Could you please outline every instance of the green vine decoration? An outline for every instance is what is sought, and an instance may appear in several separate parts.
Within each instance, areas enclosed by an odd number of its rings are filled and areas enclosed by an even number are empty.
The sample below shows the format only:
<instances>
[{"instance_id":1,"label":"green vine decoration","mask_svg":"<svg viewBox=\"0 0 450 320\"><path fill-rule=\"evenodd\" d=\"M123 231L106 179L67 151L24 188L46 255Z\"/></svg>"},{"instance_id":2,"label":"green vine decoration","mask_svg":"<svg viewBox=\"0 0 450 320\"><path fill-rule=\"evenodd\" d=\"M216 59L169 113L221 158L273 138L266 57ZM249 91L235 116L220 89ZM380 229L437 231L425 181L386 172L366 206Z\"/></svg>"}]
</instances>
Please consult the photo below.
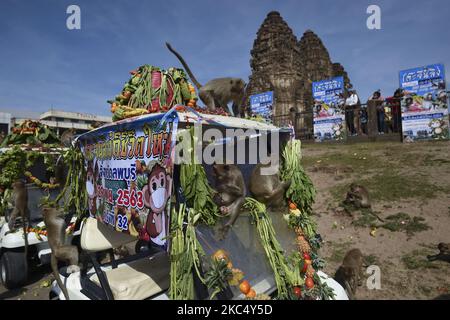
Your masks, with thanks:
<instances>
[{"instance_id":1,"label":"green vine decoration","mask_svg":"<svg viewBox=\"0 0 450 320\"><path fill-rule=\"evenodd\" d=\"M181 164L180 173L180 183L188 206L201 214L200 218L203 223L210 226L215 225L219 214L217 206L213 201L213 197L216 192L209 184L207 178L204 168L201 164L196 164L195 159L194 148L197 144L194 136L193 127L189 131L190 133L191 145L189 162Z\"/></svg>"},{"instance_id":2,"label":"green vine decoration","mask_svg":"<svg viewBox=\"0 0 450 320\"><path fill-rule=\"evenodd\" d=\"M67 191L69 190L68 198L64 202L64 209L67 211L74 209L77 216L79 217L83 215L87 206L87 196L85 179L86 175L86 170L84 162L84 157L80 149L76 147L72 147L64 153L63 158L65 163L68 168L68 172L65 184L62 190L55 200L53 205L58 204L66 195ZM49 205L52 205L50 202Z\"/></svg>"},{"instance_id":3,"label":"green vine decoration","mask_svg":"<svg viewBox=\"0 0 450 320\"><path fill-rule=\"evenodd\" d=\"M201 276L199 268L200 264L200 257L206 255L196 237L195 229L195 225L200 217L200 214L196 214L193 209L188 210L184 204L181 204L178 211L174 208L171 215L171 242L170 257L171 261L170 274L170 280L169 297L173 300L191 300L195 298L193 276L193 270L195 270L200 280L204 281ZM188 223L184 231L184 222Z\"/></svg>"},{"instance_id":4,"label":"green vine decoration","mask_svg":"<svg viewBox=\"0 0 450 320\"><path fill-rule=\"evenodd\" d=\"M300 282L302 281L298 272L297 275L295 269L292 270L287 263L282 247L276 238L276 234L270 217L267 213L265 205L252 198L246 198L244 205L244 208L248 210L255 221L260 240L273 271L277 288L278 299L289 299L290 295L288 288L292 285L293 282Z\"/></svg>"}]
</instances>

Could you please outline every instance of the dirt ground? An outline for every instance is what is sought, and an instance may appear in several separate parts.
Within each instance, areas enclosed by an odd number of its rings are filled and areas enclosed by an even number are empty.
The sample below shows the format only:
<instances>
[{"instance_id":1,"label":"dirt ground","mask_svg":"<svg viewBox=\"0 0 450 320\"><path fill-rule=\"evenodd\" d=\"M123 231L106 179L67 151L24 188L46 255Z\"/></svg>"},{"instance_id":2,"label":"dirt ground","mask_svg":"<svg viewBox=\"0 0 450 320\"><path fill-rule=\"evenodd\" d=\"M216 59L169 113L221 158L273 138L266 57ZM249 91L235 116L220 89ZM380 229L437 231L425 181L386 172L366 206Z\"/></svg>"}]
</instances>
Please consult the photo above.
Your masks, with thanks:
<instances>
[{"instance_id":1,"label":"dirt ground","mask_svg":"<svg viewBox=\"0 0 450 320\"><path fill-rule=\"evenodd\" d=\"M325 241L320 253L326 262L325 272L333 276L347 251L352 248L361 248L369 265L378 265L381 270L381 290L368 290L365 285L358 289L355 299L430 299L443 298L450 299L450 264L443 262L427 262L426 255L438 253L436 247L439 242L450 242L450 142L431 142L411 144L403 144L390 142L347 145L311 144L303 144L303 163L317 190L316 203L314 207L319 231ZM50 269L46 267L39 267L32 272L33 276L26 287L11 292L0 286L0 299L23 300L48 300L49 282L52 278ZM358 211L346 210L342 205L348 186L354 182L364 185L370 192L372 204L372 214L369 210ZM377 215L386 222L392 221L386 218L395 215L399 216L398 224L391 225L388 230L373 214Z\"/></svg>"},{"instance_id":2,"label":"dirt ground","mask_svg":"<svg viewBox=\"0 0 450 320\"><path fill-rule=\"evenodd\" d=\"M381 270L381 290L368 290L365 281L363 286L358 289L355 299L450 299L450 264L445 262L428 262L425 256L439 252L436 248L439 242L450 243L450 142L430 142L411 144L403 144L390 142L347 145L303 145L303 163L317 190L316 203L314 207L319 230L325 242L320 254L328 264L324 271L332 276L342 262L344 256L349 249L358 248L363 252L369 265L377 265ZM371 196L372 210L354 211L341 204L351 183L361 184L367 188ZM381 226L394 220L394 216L398 219L389 225ZM377 219L375 215L382 219L384 223Z\"/></svg>"}]
</instances>

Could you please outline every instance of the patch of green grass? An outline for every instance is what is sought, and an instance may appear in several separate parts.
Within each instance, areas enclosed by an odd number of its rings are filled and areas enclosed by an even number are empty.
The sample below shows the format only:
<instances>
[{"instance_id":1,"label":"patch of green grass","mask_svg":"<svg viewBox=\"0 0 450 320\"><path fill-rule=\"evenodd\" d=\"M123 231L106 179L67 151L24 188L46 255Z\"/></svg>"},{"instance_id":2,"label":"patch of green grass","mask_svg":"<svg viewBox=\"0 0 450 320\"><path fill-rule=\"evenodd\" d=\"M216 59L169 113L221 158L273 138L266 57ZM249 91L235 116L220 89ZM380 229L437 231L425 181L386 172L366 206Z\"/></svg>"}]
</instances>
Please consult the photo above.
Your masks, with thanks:
<instances>
[{"instance_id":1,"label":"patch of green grass","mask_svg":"<svg viewBox=\"0 0 450 320\"><path fill-rule=\"evenodd\" d=\"M336 243L332 243L332 253L330 257L328 259L329 261L337 263L341 263L343 260L346 254L352 245L352 242L348 241L344 242Z\"/></svg>"},{"instance_id":2,"label":"patch of green grass","mask_svg":"<svg viewBox=\"0 0 450 320\"><path fill-rule=\"evenodd\" d=\"M353 225L357 227L372 227L377 226L378 219L372 214L370 209L362 209L359 213L359 217L352 222L352 226Z\"/></svg>"},{"instance_id":3,"label":"patch of green grass","mask_svg":"<svg viewBox=\"0 0 450 320\"><path fill-rule=\"evenodd\" d=\"M426 256L431 253L427 250L415 250L411 252L411 253L403 255L401 259L406 268L410 270L423 269L438 269L440 268L438 264L428 261L426 257Z\"/></svg>"},{"instance_id":4,"label":"patch of green grass","mask_svg":"<svg viewBox=\"0 0 450 320\"><path fill-rule=\"evenodd\" d=\"M371 177L355 182L367 188L372 201L383 201L392 202L404 199L416 198L426 203L428 199L433 199L439 196L439 193L444 193L448 192L450 188L446 187L442 187L429 182L428 178L419 174L412 176L405 175L392 170L385 170ZM339 202L343 200L351 184L341 184L330 190L332 196Z\"/></svg>"},{"instance_id":5,"label":"patch of green grass","mask_svg":"<svg viewBox=\"0 0 450 320\"><path fill-rule=\"evenodd\" d=\"M365 263L368 265L377 265L379 264L378 259L375 255L369 255L364 257Z\"/></svg>"},{"instance_id":6,"label":"patch of green grass","mask_svg":"<svg viewBox=\"0 0 450 320\"><path fill-rule=\"evenodd\" d=\"M330 166L343 167L348 166L352 168L355 172L360 173L365 172L369 169L375 169L384 167L383 161L376 156L371 155L367 152L350 151L352 152L342 152L328 153L324 155L312 157L307 157L303 158L302 163L305 168L313 167L315 165L319 164L322 166Z\"/></svg>"},{"instance_id":7,"label":"patch of green grass","mask_svg":"<svg viewBox=\"0 0 450 320\"><path fill-rule=\"evenodd\" d=\"M426 155L425 157L424 155L423 164L425 166L439 166L446 165L450 164L450 160L448 159L436 158L432 155Z\"/></svg>"},{"instance_id":8,"label":"patch of green grass","mask_svg":"<svg viewBox=\"0 0 450 320\"><path fill-rule=\"evenodd\" d=\"M408 214L404 213L398 213L398 214L390 216L386 218L386 222L380 227L382 227L393 232L406 232L409 237L414 235L415 233L425 231L431 229L428 225L424 223L425 219L421 217L415 217L411 218Z\"/></svg>"}]
</instances>

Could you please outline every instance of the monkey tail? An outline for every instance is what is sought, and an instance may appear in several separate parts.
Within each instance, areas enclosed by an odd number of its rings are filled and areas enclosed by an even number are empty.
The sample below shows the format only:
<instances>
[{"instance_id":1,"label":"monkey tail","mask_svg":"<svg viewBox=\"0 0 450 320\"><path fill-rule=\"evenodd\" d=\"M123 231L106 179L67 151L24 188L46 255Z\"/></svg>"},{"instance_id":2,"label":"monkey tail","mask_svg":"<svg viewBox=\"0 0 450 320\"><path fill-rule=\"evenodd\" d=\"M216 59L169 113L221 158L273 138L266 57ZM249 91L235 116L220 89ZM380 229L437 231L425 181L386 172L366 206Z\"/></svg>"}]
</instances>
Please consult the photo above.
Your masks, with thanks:
<instances>
[{"instance_id":1,"label":"monkey tail","mask_svg":"<svg viewBox=\"0 0 450 320\"><path fill-rule=\"evenodd\" d=\"M23 232L24 238L24 250L25 262L27 266L28 264L28 245L29 247L28 238L28 219L25 218L25 216L22 219ZM26 215L26 216L30 216L28 215L30 214Z\"/></svg>"},{"instance_id":2,"label":"monkey tail","mask_svg":"<svg viewBox=\"0 0 450 320\"><path fill-rule=\"evenodd\" d=\"M190 78L197 88L198 89L200 89L202 86L197 80L193 74L189 67L181 55L176 51L172 47L167 41L166 44L166 45L169 50L170 51L178 58L181 63L188 74Z\"/></svg>"},{"instance_id":3,"label":"monkey tail","mask_svg":"<svg viewBox=\"0 0 450 320\"><path fill-rule=\"evenodd\" d=\"M70 300L69 297L68 292L66 287L62 281L58 270L58 265L57 260L53 252L52 251L51 258L51 266L53 274L58 285L63 293L66 300Z\"/></svg>"}]
</instances>

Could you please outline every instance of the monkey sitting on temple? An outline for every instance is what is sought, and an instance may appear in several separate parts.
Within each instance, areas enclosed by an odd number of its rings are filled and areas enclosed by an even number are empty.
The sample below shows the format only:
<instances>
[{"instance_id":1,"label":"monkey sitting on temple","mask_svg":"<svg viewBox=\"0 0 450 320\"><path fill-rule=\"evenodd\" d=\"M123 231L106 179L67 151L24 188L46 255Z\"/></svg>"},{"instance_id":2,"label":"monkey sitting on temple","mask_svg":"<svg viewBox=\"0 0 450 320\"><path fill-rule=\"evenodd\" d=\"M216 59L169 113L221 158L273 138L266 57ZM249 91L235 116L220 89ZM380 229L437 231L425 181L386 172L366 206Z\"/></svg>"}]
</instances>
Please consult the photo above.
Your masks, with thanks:
<instances>
[{"instance_id":1,"label":"monkey sitting on temple","mask_svg":"<svg viewBox=\"0 0 450 320\"><path fill-rule=\"evenodd\" d=\"M353 249L348 252L344 258L342 265L337 270L334 278L337 282L341 284L346 291L348 295L350 300L353 300L356 293L357 287L362 285L363 274L364 260L362 252L358 249Z\"/></svg>"},{"instance_id":2,"label":"monkey sitting on temple","mask_svg":"<svg viewBox=\"0 0 450 320\"><path fill-rule=\"evenodd\" d=\"M62 212L55 208L45 207L43 210L43 215L45 226L46 226L48 242L51 250L51 266L53 274L58 285L62 291L66 299L69 300L69 297L66 286L63 284L59 274L58 265L58 261L68 262L67 273L74 273L80 270L78 263L79 260L78 249L75 245L66 245L66 223Z\"/></svg>"},{"instance_id":3,"label":"monkey sitting on temple","mask_svg":"<svg viewBox=\"0 0 450 320\"><path fill-rule=\"evenodd\" d=\"M450 244L446 243L439 243L438 247L439 253L440 254L435 255L431 255L427 256L428 260L431 261L435 261L439 260L444 261L450 263Z\"/></svg>"}]
</instances>

